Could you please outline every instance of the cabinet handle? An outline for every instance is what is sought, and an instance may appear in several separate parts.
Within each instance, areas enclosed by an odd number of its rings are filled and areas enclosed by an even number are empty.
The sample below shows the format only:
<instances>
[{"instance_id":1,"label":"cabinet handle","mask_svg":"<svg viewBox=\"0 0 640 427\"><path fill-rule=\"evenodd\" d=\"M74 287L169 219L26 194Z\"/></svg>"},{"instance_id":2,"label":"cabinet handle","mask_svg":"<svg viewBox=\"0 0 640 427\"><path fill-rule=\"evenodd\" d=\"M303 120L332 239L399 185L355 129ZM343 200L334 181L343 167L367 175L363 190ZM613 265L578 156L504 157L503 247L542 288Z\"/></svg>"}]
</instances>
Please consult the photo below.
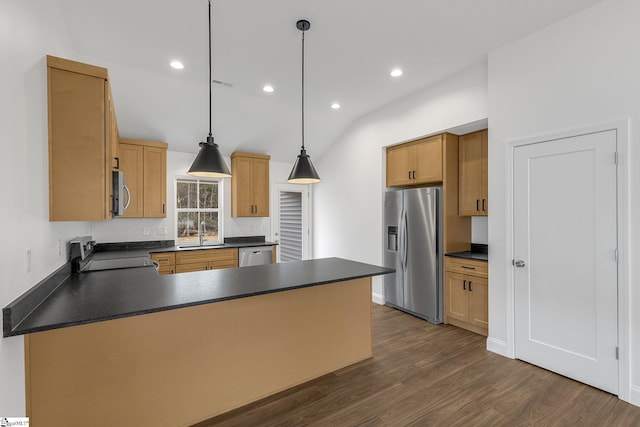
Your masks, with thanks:
<instances>
[{"instance_id":1,"label":"cabinet handle","mask_svg":"<svg viewBox=\"0 0 640 427\"><path fill-rule=\"evenodd\" d=\"M475 270L475 267L468 266L462 265L461 268L471 270Z\"/></svg>"},{"instance_id":2,"label":"cabinet handle","mask_svg":"<svg viewBox=\"0 0 640 427\"><path fill-rule=\"evenodd\" d=\"M116 161L116 164L115 169L120 169L120 161L119 157L115 156L117 157L114 157Z\"/></svg>"},{"instance_id":3,"label":"cabinet handle","mask_svg":"<svg viewBox=\"0 0 640 427\"><path fill-rule=\"evenodd\" d=\"M157 261L160 262L167 262L170 260L167 258L158 258Z\"/></svg>"},{"instance_id":4,"label":"cabinet handle","mask_svg":"<svg viewBox=\"0 0 640 427\"><path fill-rule=\"evenodd\" d=\"M466 290L466 285L467 281L465 279L463 282L463 290Z\"/></svg>"},{"instance_id":5,"label":"cabinet handle","mask_svg":"<svg viewBox=\"0 0 640 427\"><path fill-rule=\"evenodd\" d=\"M411 180L412 179L411 176L411 172L413 171L408 171L408 179Z\"/></svg>"},{"instance_id":6,"label":"cabinet handle","mask_svg":"<svg viewBox=\"0 0 640 427\"><path fill-rule=\"evenodd\" d=\"M481 210L479 208L479 199L476 199L476 211L477 211Z\"/></svg>"},{"instance_id":7,"label":"cabinet handle","mask_svg":"<svg viewBox=\"0 0 640 427\"><path fill-rule=\"evenodd\" d=\"M415 177L415 169L412 173L412 177L415 181L416 178Z\"/></svg>"},{"instance_id":8,"label":"cabinet handle","mask_svg":"<svg viewBox=\"0 0 640 427\"><path fill-rule=\"evenodd\" d=\"M485 205L486 200L484 199L482 199L482 209L483 213L485 210L486 212Z\"/></svg>"},{"instance_id":9,"label":"cabinet handle","mask_svg":"<svg viewBox=\"0 0 640 427\"><path fill-rule=\"evenodd\" d=\"M469 291L472 291L472 281L469 281Z\"/></svg>"},{"instance_id":10,"label":"cabinet handle","mask_svg":"<svg viewBox=\"0 0 640 427\"><path fill-rule=\"evenodd\" d=\"M167 213L165 211L165 203L163 203L162 206L162 212L163 214Z\"/></svg>"}]
</instances>

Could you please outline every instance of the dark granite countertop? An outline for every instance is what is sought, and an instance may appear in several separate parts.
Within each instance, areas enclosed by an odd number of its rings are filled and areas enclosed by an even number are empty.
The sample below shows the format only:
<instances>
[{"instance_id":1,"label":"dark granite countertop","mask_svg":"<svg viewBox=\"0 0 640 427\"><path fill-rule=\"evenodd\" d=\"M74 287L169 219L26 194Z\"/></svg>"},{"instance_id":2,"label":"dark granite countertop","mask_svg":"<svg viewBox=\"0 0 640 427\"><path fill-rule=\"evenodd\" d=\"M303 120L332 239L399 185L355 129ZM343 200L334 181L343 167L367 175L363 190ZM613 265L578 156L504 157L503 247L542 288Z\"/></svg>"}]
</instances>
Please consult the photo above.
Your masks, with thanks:
<instances>
[{"instance_id":1,"label":"dark granite countertop","mask_svg":"<svg viewBox=\"0 0 640 427\"><path fill-rule=\"evenodd\" d=\"M153 248L148 250L147 253L170 252L190 251L203 249L206 250L211 250L229 248L236 248L251 247L266 246L279 245L277 243L265 241L263 242L250 242L230 243L211 245L196 246L180 245L165 247Z\"/></svg>"},{"instance_id":2,"label":"dark granite countertop","mask_svg":"<svg viewBox=\"0 0 640 427\"><path fill-rule=\"evenodd\" d=\"M469 251L462 251L464 252L446 253L445 256L475 260L484 261L488 261L488 254L484 253L477 253Z\"/></svg>"},{"instance_id":3,"label":"dark granite countertop","mask_svg":"<svg viewBox=\"0 0 640 427\"><path fill-rule=\"evenodd\" d=\"M167 275L158 275L154 268L135 268L72 274L62 277L60 285L31 311L16 307L18 302L25 299L26 293L3 309L4 337L12 336L168 310L270 293L392 273L392 269L336 258L326 258L314 260ZM15 319L11 310L26 313L23 319ZM57 272L51 275L60 277L61 273Z\"/></svg>"},{"instance_id":4,"label":"dark granite countertop","mask_svg":"<svg viewBox=\"0 0 640 427\"><path fill-rule=\"evenodd\" d=\"M484 244L478 244L472 243L471 246L470 251L466 251L450 253L445 254L445 256L460 258L475 260L484 261L488 261L488 245Z\"/></svg>"}]
</instances>

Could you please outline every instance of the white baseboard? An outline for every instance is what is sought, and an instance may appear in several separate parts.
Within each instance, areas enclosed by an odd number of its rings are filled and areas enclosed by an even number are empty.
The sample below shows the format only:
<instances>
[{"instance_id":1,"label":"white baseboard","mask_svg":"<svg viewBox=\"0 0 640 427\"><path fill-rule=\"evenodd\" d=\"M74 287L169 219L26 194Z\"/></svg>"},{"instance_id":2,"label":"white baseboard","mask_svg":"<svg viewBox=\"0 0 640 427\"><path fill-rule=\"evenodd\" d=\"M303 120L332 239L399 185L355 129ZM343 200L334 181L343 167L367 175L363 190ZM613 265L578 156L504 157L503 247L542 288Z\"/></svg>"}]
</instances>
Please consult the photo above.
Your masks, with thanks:
<instances>
[{"instance_id":1,"label":"white baseboard","mask_svg":"<svg viewBox=\"0 0 640 427\"><path fill-rule=\"evenodd\" d=\"M632 385L630 385L629 390L630 388L629 403L640 407L640 387Z\"/></svg>"},{"instance_id":2,"label":"white baseboard","mask_svg":"<svg viewBox=\"0 0 640 427\"><path fill-rule=\"evenodd\" d=\"M506 341L505 341L490 337L487 337L486 348L487 350L501 355L507 357L509 357L507 349L507 345Z\"/></svg>"},{"instance_id":3,"label":"white baseboard","mask_svg":"<svg viewBox=\"0 0 640 427\"><path fill-rule=\"evenodd\" d=\"M372 301L380 305L384 305L385 304L384 297L382 294L377 293L373 292L372 295Z\"/></svg>"}]
</instances>

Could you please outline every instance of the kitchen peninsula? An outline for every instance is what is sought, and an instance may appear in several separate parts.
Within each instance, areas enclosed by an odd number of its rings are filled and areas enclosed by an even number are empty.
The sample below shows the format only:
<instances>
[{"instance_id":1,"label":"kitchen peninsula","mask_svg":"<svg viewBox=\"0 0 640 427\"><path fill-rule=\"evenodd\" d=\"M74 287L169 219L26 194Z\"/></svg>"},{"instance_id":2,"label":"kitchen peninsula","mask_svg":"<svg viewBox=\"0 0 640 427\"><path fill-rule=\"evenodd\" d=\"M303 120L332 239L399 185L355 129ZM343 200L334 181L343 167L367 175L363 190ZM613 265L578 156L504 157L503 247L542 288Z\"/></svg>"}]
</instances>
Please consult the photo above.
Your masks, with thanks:
<instances>
[{"instance_id":1,"label":"kitchen peninsula","mask_svg":"<svg viewBox=\"0 0 640 427\"><path fill-rule=\"evenodd\" d=\"M3 309L4 337L25 334L27 412L33 426L116 425L124 420L133 425L190 425L365 359L372 357L371 327L371 277L393 272L386 268L335 258L160 276L151 268L141 268L71 274L29 314L19 317L21 297Z\"/></svg>"}]
</instances>

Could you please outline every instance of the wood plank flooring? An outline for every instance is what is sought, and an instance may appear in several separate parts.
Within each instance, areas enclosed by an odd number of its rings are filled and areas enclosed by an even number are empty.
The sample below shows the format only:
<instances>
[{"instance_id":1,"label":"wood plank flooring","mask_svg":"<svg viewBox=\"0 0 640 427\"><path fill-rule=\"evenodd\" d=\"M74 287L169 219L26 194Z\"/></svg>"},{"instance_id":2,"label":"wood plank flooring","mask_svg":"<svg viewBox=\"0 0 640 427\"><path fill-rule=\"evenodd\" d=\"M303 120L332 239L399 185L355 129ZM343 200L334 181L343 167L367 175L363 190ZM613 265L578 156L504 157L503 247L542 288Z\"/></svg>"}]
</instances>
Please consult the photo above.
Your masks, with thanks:
<instances>
[{"instance_id":1,"label":"wood plank flooring","mask_svg":"<svg viewBox=\"0 0 640 427\"><path fill-rule=\"evenodd\" d=\"M432 324L388 307L373 304L374 342L374 358L351 366L201 423L197 427L220 426L538 426L640 426L640 408L626 403L607 393L520 361L508 359L485 350L485 337L451 326Z\"/></svg>"}]
</instances>

